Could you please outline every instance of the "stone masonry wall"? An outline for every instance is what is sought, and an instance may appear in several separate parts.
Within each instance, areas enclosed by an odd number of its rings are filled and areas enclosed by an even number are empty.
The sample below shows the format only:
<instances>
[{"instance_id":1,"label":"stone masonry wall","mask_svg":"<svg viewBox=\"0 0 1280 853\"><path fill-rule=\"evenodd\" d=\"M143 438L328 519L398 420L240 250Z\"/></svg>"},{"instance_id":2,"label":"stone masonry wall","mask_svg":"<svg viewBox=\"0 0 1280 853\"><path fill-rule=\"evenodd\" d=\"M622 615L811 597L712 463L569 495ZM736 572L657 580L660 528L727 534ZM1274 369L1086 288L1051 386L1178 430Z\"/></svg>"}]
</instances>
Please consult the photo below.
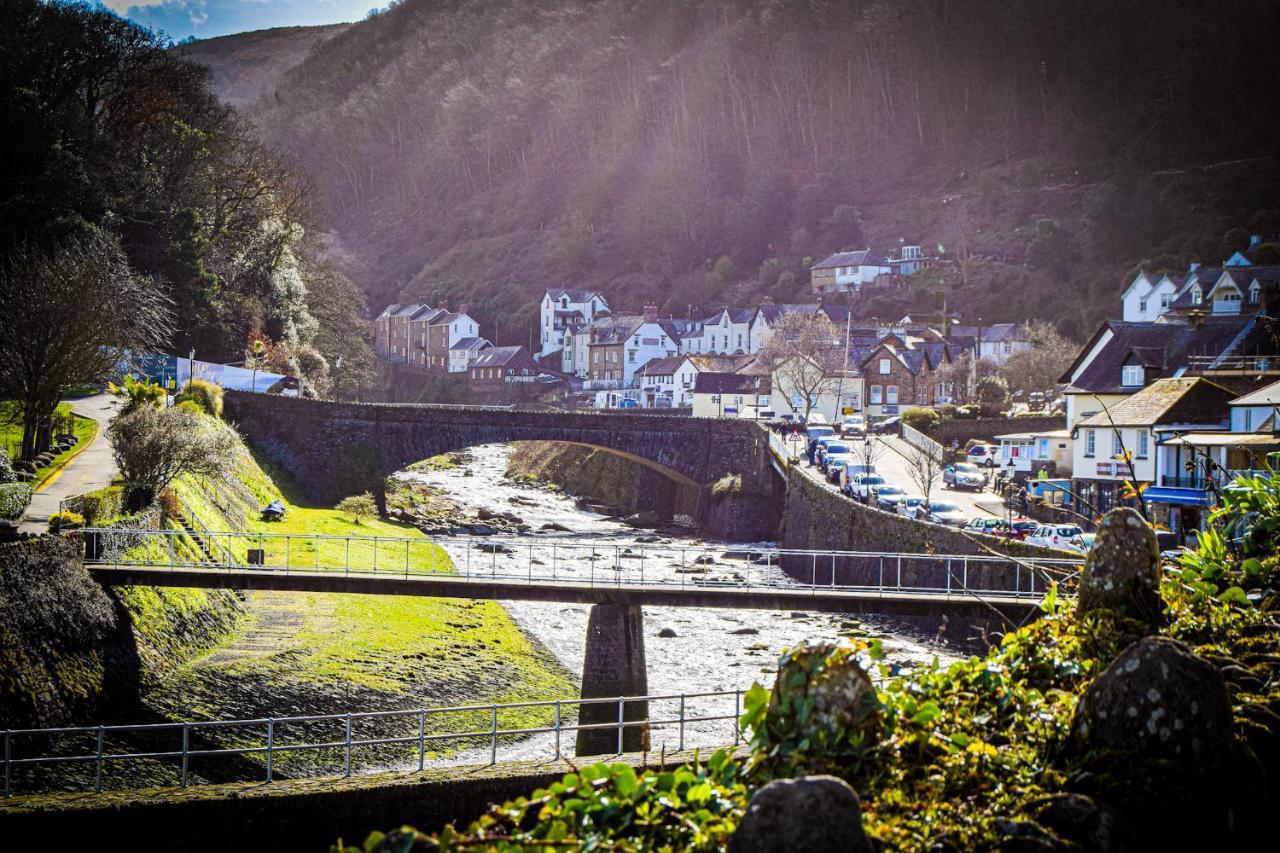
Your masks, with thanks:
<instances>
[{"instance_id":1,"label":"stone masonry wall","mask_svg":"<svg viewBox=\"0 0 1280 853\"><path fill-rule=\"evenodd\" d=\"M956 442L962 450L968 441L973 440L990 442L998 435L1022 432L1042 432L1065 428L1065 419L1061 416L1043 416L1045 417L963 419L947 421L930 430L928 434L946 448L950 448L952 440Z\"/></svg>"}]
</instances>

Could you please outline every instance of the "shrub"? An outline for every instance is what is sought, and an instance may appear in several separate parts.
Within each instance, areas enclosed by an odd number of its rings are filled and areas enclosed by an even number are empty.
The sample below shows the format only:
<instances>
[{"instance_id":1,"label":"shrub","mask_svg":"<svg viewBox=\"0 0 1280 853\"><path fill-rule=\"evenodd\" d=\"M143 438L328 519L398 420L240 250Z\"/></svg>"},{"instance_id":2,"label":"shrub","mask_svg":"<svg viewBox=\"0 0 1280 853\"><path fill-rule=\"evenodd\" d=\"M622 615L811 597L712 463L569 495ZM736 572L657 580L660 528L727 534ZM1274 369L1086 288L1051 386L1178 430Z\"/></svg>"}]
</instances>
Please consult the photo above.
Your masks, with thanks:
<instances>
[{"instance_id":1,"label":"shrub","mask_svg":"<svg viewBox=\"0 0 1280 853\"><path fill-rule=\"evenodd\" d=\"M718 498L724 497L730 494L735 494L741 492L742 488L742 478L740 474L727 474L712 484L710 490L712 495Z\"/></svg>"},{"instance_id":2,"label":"shrub","mask_svg":"<svg viewBox=\"0 0 1280 853\"><path fill-rule=\"evenodd\" d=\"M0 483L5 483L16 482L18 478L12 464L12 460L8 452L4 448L0 448Z\"/></svg>"},{"instance_id":3,"label":"shrub","mask_svg":"<svg viewBox=\"0 0 1280 853\"><path fill-rule=\"evenodd\" d=\"M336 506L336 510L351 517L354 522L359 523L363 520L375 518L378 514L376 503L370 491L359 495L355 495L345 498Z\"/></svg>"},{"instance_id":4,"label":"shrub","mask_svg":"<svg viewBox=\"0 0 1280 853\"><path fill-rule=\"evenodd\" d=\"M1007 381L1003 377L995 376L984 376L977 381L976 391L979 405L982 415L989 417L998 417L1009 402L1009 387Z\"/></svg>"},{"instance_id":5,"label":"shrub","mask_svg":"<svg viewBox=\"0 0 1280 853\"><path fill-rule=\"evenodd\" d=\"M177 520L183 514L181 501L175 491L171 488L164 488L156 498L165 518Z\"/></svg>"},{"instance_id":6,"label":"shrub","mask_svg":"<svg viewBox=\"0 0 1280 853\"><path fill-rule=\"evenodd\" d=\"M73 529L85 526L85 520L83 516L78 513L70 511L61 511L52 514L49 519L49 532L56 533L63 529Z\"/></svg>"},{"instance_id":7,"label":"shrub","mask_svg":"<svg viewBox=\"0 0 1280 853\"><path fill-rule=\"evenodd\" d=\"M100 526L106 522L120 516L124 510L124 490L122 486L116 485L82 495L81 512L89 526Z\"/></svg>"},{"instance_id":8,"label":"shrub","mask_svg":"<svg viewBox=\"0 0 1280 853\"><path fill-rule=\"evenodd\" d=\"M110 428L109 435L115 457L125 483L127 509L136 510L150 503L156 495L180 475L211 476L234 464L235 438L228 428L183 408L172 408L162 411L145 406L116 419Z\"/></svg>"},{"instance_id":9,"label":"shrub","mask_svg":"<svg viewBox=\"0 0 1280 853\"><path fill-rule=\"evenodd\" d=\"M136 381L131 375L127 375L121 385L109 384L108 388L115 395L123 397L127 400L119 413L123 416L141 408L157 409L162 408L166 393L163 387L145 378Z\"/></svg>"},{"instance_id":10,"label":"shrub","mask_svg":"<svg viewBox=\"0 0 1280 853\"><path fill-rule=\"evenodd\" d=\"M0 484L0 519L7 520L16 520L21 518L32 499L34 491L31 485L24 483L12 482Z\"/></svg>"},{"instance_id":11,"label":"shrub","mask_svg":"<svg viewBox=\"0 0 1280 853\"><path fill-rule=\"evenodd\" d=\"M902 412L901 419L903 423L922 432L928 433L942 421L941 415L936 410L920 407L911 407Z\"/></svg>"},{"instance_id":12,"label":"shrub","mask_svg":"<svg viewBox=\"0 0 1280 853\"><path fill-rule=\"evenodd\" d=\"M220 418L223 411L223 388L215 383L198 379L191 379L174 400L178 403L191 402L198 406L204 413Z\"/></svg>"},{"instance_id":13,"label":"shrub","mask_svg":"<svg viewBox=\"0 0 1280 853\"><path fill-rule=\"evenodd\" d=\"M194 414L201 415L206 413L199 403L192 399L178 399L175 404L175 408L190 412Z\"/></svg>"}]
</instances>

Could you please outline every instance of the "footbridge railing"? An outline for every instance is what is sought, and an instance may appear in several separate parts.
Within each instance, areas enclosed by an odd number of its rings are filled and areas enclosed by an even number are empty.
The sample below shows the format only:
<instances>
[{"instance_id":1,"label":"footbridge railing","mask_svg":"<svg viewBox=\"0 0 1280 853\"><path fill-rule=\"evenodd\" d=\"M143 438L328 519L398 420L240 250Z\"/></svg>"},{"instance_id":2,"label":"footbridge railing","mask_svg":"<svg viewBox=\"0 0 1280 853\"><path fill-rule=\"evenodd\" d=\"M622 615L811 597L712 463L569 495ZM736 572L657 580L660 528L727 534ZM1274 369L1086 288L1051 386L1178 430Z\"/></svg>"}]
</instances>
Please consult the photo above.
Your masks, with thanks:
<instances>
[{"instance_id":1,"label":"footbridge railing","mask_svg":"<svg viewBox=\"0 0 1280 853\"><path fill-rule=\"evenodd\" d=\"M206 781L212 768L221 781L253 781L357 774L437 766L494 764L513 761L558 760L573 753L571 736L586 730L616 731L617 754L622 754L625 731L643 727L649 732L651 752L684 750L688 746L722 746L741 743L742 689L698 693L563 699L333 714L9 730L3 732L4 797L28 790L101 790L119 787L131 773L153 785L180 785ZM617 708L616 722L582 723L577 720L582 707L591 705ZM648 709L648 719L625 719L629 706L641 703Z\"/></svg>"},{"instance_id":2,"label":"footbridge railing","mask_svg":"<svg viewBox=\"0 0 1280 853\"><path fill-rule=\"evenodd\" d=\"M201 531L219 562L193 557L191 549L181 547L184 531L90 528L83 530L86 565L102 567L131 567L322 574L418 577L447 574L480 581L587 587L710 588L868 591L953 594L962 593L1031 599L1043 595L1052 582L1072 581L1084 559L1015 558L990 555L962 555L782 549L766 546L685 545L663 542L628 544L583 540L545 539L537 535L449 538L350 536L238 531Z\"/></svg>"}]
</instances>

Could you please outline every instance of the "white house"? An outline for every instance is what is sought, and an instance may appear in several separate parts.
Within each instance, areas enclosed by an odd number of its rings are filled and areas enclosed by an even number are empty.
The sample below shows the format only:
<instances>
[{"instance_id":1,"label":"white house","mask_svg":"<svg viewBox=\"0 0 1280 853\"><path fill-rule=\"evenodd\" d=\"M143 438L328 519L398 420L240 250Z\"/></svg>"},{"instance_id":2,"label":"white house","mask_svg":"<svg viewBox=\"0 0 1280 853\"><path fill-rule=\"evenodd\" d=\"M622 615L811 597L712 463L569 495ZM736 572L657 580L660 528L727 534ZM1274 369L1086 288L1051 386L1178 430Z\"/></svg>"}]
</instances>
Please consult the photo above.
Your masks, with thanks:
<instances>
[{"instance_id":1,"label":"white house","mask_svg":"<svg viewBox=\"0 0 1280 853\"><path fill-rule=\"evenodd\" d=\"M1000 444L1000 454L995 460L1001 469L1008 472L1008 462L1012 459L1014 473L1025 475L1037 472L1052 462L1055 467L1054 477L1069 477L1072 469L1072 443L1070 432L1064 429L1052 431L1013 433L994 436Z\"/></svg>"},{"instance_id":2,"label":"white house","mask_svg":"<svg viewBox=\"0 0 1280 853\"><path fill-rule=\"evenodd\" d=\"M702 372L696 377L692 398L692 416L704 418L736 418L766 410L771 406L771 389L769 377L751 374L712 372Z\"/></svg>"},{"instance_id":3,"label":"white house","mask_svg":"<svg viewBox=\"0 0 1280 853\"><path fill-rule=\"evenodd\" d=\"M545 355L563 347L566 330L577 330L590 323L599 315L609 313L610 309L603 295L594 290L576 289L546 289L540 308L540 355Z\"/></svg>"},{"instance_id":4,"label":"white house","mask_svg":"<svg viewBox=\"0 0 1280 853\"><path fill-rule=\"evenodd\" d=\"M840 252L831 255L810 267L812 290L819 295L860 290L864 285L871 284L878 276L892 274L893 267L889 260L869 249L864 250Z\"/></svg>"},{"instance_id":5,"label":"white house","mask_svg":"<svg viewBox=\"0 0 1280 853\"><path fill-rule=\"evenodd\" d=\"M1148 272L1144 270L1138 273L1122 295L1122 319L1127 322L1152 322L1169 310L1183 282L1180 277L1176 279L1168 275Z\"/></svg>"},{"instance_id":6,"label":"white house","mask_svg":"<svg viewBox=\"0 0 1280 853\"><path fill-rule=\"evenodd\" d=\"M493 346L489 341L481 337L466 337L459 340L450 347L448 355L449 361L448 372L453 373L466 372L469 367L482 352Z\"/></svg>"},{"instance_id":7,"label":"white house","mask_svg":"<svg viewBox=\"0 0 1280 853\"><path fill-rule=\"evenodd\" d=\"M725 307L703 321L683 338L681 351L688 354L731 354L752 352L751 325L757 311Z\"/></svg>"},{"instance_id":8,"label":"white house","mask_svg":"<svg viewBox=\"0 0 1280 853\"><path fill-rule=\"evenodd\" d=\"M641 392L641 402L646 408L661 407L673 407L680 408L692 406L693 390L700 370L692 356L678 355L653 359L641 367L637 374L637 385Z\"/></svg>"},{"instance_id":9,"label":"white house","mask_svg":"<svg viewBox=\"0 0 1280 853\"><path fill-rule=\"evenodd\" d=\"M1011 355L1032 349L1025 327L1010 323L1003 323L982 327L978 348L978 357L996 364L1004 364Z\"/></svg>"}]
</instances>

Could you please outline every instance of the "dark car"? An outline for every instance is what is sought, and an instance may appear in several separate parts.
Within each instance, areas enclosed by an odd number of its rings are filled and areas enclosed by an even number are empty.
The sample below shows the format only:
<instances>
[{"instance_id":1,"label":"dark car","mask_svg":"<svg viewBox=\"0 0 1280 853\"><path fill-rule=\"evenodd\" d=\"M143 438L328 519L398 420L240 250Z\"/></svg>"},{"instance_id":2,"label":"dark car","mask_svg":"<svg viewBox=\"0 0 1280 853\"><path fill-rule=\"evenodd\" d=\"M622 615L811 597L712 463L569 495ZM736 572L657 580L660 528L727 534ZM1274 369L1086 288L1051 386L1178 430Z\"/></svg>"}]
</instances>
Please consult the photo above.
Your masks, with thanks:
<instances>
[{"instance_id":1,"label":"dark car","mask_svg":"<svg viewBox=\"0 0 1280 853\"><path fill-rule=\"evenodd\" d=\"M899 431L900 417L894 416L874 423L871 428L872 432L878 434L895 434Z\"/></svg>"},{"instance_id":2,"label":"dark car","mask_svg":"<svg viewBox=\"0 0 1280 853\"><path fill-rule=\"evenodd\" d=\"M1018 518L1013 521L1011 527L1011 537L1016 539L1023 540L1035 532L1040 526L1040 522L1025 518Z\"/></svg>"}]
</instances>

